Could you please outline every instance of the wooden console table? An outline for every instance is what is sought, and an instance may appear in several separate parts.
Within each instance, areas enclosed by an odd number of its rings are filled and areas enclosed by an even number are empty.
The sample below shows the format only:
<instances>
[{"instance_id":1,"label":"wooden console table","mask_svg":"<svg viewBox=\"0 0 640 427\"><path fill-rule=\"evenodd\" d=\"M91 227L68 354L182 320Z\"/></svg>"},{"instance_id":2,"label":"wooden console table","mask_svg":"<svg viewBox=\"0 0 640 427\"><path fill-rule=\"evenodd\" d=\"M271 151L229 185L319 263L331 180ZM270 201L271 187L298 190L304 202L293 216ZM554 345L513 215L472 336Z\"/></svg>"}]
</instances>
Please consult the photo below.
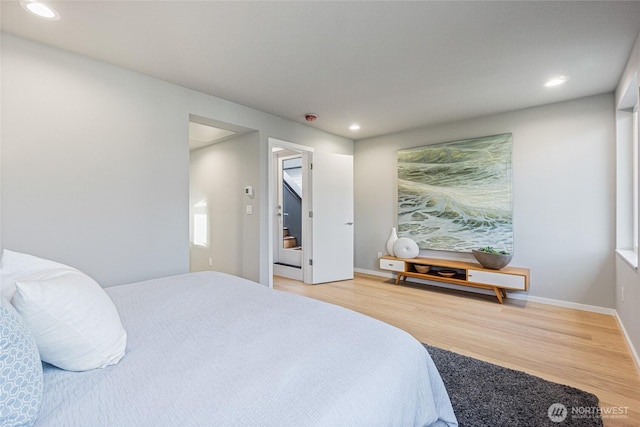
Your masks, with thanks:
<instances>
[{"instance_id":1,"label":"wooden console table","mask_svg":"<svg viewBox=\"0 0 640 427\"><path fill-rule=\"evenodd\" d=\"M503 304L503 299L507 297L507 290L527 291L529 287L530 275L530 270L526 268L506 267L500 270L487 269L476 263L471 262L426 258L403 259L389 256L384 256L379 259L381 269L396 272L396 284L408 277L486 289L493 290L499 302ZM429 270L422 273L416 269L421 267Z\"/></svg>"}]
</instances>

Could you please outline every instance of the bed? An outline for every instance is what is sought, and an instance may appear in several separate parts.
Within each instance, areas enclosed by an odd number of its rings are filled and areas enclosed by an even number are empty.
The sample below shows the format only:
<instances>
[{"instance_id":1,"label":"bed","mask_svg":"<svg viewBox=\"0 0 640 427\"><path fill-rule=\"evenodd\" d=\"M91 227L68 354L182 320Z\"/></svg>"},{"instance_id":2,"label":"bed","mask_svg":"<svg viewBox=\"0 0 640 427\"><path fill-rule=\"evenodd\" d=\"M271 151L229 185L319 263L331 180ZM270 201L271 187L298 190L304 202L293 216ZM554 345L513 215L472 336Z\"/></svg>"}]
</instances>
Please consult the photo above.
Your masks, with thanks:
<instances>
[{"instance_id":1,"label":"bed","mask_svg":"<svg viewBox=\"0 0 640 427\"><path fill-rule=\"evenodd\" d=\"M338 306L270 289L250 281L218 272L200 272L106 288L105 292L116 307L127 335L126 352L118 364L74 373L43 362L43 393L36 426L356 426L457 426L448 396L436 368L424 347L407 333L387 324Z\"/></svg>"}]
</instances>

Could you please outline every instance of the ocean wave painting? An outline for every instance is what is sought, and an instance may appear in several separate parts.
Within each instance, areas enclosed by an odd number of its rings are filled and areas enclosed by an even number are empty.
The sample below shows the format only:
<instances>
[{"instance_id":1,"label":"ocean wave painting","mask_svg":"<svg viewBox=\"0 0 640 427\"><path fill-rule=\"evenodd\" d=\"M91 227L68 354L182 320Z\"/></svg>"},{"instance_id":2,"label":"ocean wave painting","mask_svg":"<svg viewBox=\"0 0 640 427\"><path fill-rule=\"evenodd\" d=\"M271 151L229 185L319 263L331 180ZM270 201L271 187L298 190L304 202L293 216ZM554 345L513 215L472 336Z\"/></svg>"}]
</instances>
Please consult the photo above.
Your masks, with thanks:
<instances>
[{"instance_id":1,"label":"ocean wave painting","mask_svg":"<svg viewBox=\"0 0 640 427\"><path fill-rule=\"evenodd\" d=\"M480 247L489 246L512 253L513 249L512 205L512 133L504 134L398 150L398 236L411 238L423 249L469 252Z\"/></svg>"}]
</instances>

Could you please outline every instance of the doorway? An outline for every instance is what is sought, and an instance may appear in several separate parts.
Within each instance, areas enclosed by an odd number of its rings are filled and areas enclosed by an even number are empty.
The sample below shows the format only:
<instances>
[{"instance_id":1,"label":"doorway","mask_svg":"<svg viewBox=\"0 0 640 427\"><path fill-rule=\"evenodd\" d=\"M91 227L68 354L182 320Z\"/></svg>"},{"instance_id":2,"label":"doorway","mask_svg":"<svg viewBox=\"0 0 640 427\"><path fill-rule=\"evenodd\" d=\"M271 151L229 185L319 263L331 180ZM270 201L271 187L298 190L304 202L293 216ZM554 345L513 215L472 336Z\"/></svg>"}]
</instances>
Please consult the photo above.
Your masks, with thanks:
<instances>
[{"instance_id":1,"label":"doorway","mask_svg":"<svg viewBox=\"0 0 640 427\"><path fill-rule=\"evenodd\" d=\"M278 200L276 218L278 222L278 264L284 265L296 268L302 268L302 249L303 245L302 232L302 209L303 191L302 168L302 154L282 155L278 157Z\"/></svg>"},{"instance_id":2,"label":"doorway","mask_svg":"<svg viewBox=\"0 0 640 427\"><path fill-rule=\"evenodd\" d=\"M308 166L309 158L308 152L301 148L284 143L272 146L274 184L273 193L275 197L273 204L273 274L301 281L305 280L305 259L309 258L308 254L311 241L310 228L303 212L309 212L309 202L310 192Z\"/></svg>"},{"instance_id":3,"label":"doorway","mask_svg":"<svg viewBox=\"0 0 640 427\"><path fill-rule=\"evenodd\" d=\"M268 152L272 159L268 163L268 197L269 205L267 222L269 230L269 278L271 287L274 275L300 280L307 284L317 284L353 278L353 155L347 154L317 152L311 147L296 144L268 137ZM279 258L284 239L279 238L284 224L280 218L284 217L283 205L279 203L278 192L283 189L278 177L280 159L297 157L301 158L302 194L302 232L302 260L300 268L282 265Z\"/></svg>"},{"instance_id":4,"label":"doorway","mask_svg":"<svg viewBox=\"0 0 640 427\"><path fill-rule=\"evenodd\" d=\"M260 277L259 264L248 260L255 260L259 255L259 251L253 243L255 238L246 231L258 228L259 216L247 213L247 206L258 211L255 198L248 197L244 191L247 186L257 186L260 180L259 171L259 150L260 146L259 133L250 129L190 114L189 121L189 266L190 272L214 270L258 281Z\"/></svg>"}]
</instances>

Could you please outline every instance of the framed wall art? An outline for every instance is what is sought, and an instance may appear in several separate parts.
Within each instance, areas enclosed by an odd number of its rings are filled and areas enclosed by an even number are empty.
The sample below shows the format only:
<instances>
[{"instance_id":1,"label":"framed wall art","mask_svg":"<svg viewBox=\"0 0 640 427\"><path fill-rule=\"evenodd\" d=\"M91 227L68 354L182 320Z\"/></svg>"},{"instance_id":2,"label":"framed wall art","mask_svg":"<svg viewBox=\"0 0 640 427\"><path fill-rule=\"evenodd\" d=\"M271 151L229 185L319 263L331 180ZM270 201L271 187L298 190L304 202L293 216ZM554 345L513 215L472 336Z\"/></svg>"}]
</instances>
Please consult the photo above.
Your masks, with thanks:
<instances>
[{"instance_id":1,"label":"framed wall art","mask_svg":"<svg viewBox=\"0 0 640 427\"><path fill-rule=\"evenodd\" d=\"M412 238L421 249L469 252L473 249L487 246L513 253L512 198L512 133L498 135L475 138L399 150L397 154L398 182L398 236Z\"/></svg>"}]
</instances>

